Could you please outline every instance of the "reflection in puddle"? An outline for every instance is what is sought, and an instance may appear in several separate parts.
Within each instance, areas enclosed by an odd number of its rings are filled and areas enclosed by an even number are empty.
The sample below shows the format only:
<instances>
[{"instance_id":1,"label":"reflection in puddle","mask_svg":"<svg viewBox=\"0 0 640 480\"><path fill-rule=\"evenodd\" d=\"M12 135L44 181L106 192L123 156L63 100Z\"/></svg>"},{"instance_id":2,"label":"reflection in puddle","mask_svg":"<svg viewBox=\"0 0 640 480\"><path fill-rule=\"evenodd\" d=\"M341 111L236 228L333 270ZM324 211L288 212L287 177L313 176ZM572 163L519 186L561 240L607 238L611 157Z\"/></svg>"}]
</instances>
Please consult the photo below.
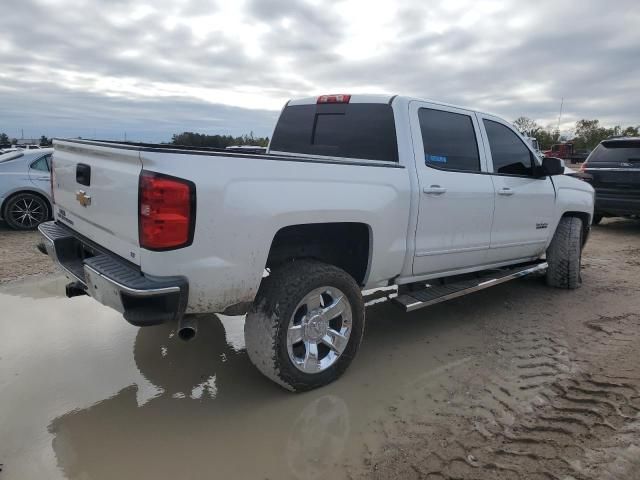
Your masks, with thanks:
<instances>
[{"instance_id":1,"label":"reflection in puddle","mask_svg":"<svg viewBox=\"0 0 640 480\"><path fill-rule=\"evenodd\" d=\"M326 395L310 402L297 417L288 439L286 453L287 461L291 471L298 479L318 479L332 466L340 460L344 451L349 434L350 422L349 410L345 402L340 398L334 395Z\"/></svg>"},{"instance_id":2,"label":"reflection in puddle","mask_svg":"<svg viewBox=\"0 0 640 480\"><path fill-rule=\"evenodd\" d=\"M245 472L241 478L259 478L275 474L292 478L317 478L339 461L349 436L349 410L345 402L337 395L305 396L291 395L263 380L250 364L244 352L238 352L226 343L224 327L215 316L203 316L200 320L198 337L189 343L181 342L167 325L138 329L134 349L134 357L138 370L156 389L154 396L140 403L136 386L126 387L114 396L82 410L73 411L52 421L48 430L54 435L53 446L61 469L69 478L114 478L130 476L131 472L144 471L146 477L178 477L184 475L187 464L190 471L215 472L222 478L237 478L238 472ZM246 458L247 452L251 452L251 462Z\"/></svg>"},{"instance_id":3,"label":"reflection in puddle","mask_svg":"<svg viewBox=\"0 0 640 480\"><path fill-rule=\"evenodd\" d=\"M250 363L244 349L243 318L205 315L201 318L198 336L188 344L179 340L169 325L137 329L126 323L120 315L87 297L62 298L65 279L53 278L1 288L0 389L3 395L0 409L0 462L5 463L2 480L41 478L105 479L134 478L297 478L344 477L347 459L361 459L362 437L372 430L369 421L383 413L385 404L402 392L408 381L438 366L450 351L450 344L431 344L426 340L468 320L478 308L460 308L455 317L439 314L446 322L422 322L414 315L405 316L383 305L368 312L367 334L358 358L340 381L316 391L293 395L264 378ZM437 317L437 307L430 312Z\"/></svg>"}]
</instances>

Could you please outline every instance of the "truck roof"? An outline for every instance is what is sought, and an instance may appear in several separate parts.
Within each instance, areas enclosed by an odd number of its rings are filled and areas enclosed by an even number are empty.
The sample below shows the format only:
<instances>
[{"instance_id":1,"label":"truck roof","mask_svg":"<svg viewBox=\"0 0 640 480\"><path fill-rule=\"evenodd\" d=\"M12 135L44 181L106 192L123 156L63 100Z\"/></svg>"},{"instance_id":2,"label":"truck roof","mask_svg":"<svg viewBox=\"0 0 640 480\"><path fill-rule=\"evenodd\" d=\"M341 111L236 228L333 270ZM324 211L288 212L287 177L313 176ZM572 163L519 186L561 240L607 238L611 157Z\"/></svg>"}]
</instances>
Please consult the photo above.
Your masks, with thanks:
<instances>
[{"instance_id":1,"label":"truck roof","mask_svg":"<svg viewBox=\"0 0 640 480\"><path fill-rule=\"evenodd\" d=\"M439 105L466 110L493 116L496 116L488 112L484 112L471 108L434 100L430 99L421 98L402 95L386 94L331 94L327 95L313 96L293 99L289 100L285 106L302 105L317 104L319 97L327 96L350 95L349 103L371 103L390 104L396 101L402 101L406 103L413 101L417 101L426 102Z\"/></svg>"}]
</instances>

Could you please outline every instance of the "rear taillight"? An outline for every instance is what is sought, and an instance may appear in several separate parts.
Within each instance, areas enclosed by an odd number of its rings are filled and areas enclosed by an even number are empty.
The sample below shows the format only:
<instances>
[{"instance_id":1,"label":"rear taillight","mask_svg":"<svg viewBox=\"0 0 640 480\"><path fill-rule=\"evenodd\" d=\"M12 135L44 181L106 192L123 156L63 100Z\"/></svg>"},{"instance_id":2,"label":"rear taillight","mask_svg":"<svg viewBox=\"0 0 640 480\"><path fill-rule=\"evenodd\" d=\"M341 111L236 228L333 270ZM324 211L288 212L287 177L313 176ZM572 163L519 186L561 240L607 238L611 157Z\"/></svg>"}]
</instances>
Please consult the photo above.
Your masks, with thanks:
<instances>
[{"instance_id":1,"label":"rear taillight","mask_svg":"<svg viewBox=\"0 0 640 480\"><path fill-rule=\"evenodd\" d=\"M195 225L195 212L196 198L195 185L190 181L156 173L144 171L140 174L139 189L139 241L142 248L153 250L164 250L180 248L191 244Z\"/></svg>"},{"instance_id":2,"label":"rear taillight","mask_svg":"<svg viewBox=\"0 0 640 480\"><path fill-rule=\"evenodd\" d=\"M345 103L345 104L350 102L351 94L335 94L333 95L322 95L317 98L317 104L336 103Z\"/></svg>"}]
</instances>

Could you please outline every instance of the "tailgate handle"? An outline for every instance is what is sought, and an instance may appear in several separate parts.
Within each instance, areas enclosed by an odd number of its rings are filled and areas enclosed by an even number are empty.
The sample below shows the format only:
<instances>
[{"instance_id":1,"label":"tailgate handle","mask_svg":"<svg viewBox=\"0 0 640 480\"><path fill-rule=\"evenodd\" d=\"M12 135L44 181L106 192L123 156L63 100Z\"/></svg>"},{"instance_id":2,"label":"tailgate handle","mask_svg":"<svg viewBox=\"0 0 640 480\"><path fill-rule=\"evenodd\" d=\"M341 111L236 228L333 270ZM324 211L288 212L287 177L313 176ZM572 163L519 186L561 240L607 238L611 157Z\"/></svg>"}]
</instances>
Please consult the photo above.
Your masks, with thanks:
<instances>
[{"instance_id":1,"label":"tailgate handle","mask_svg":"<svg viewBox=\"0 0 640 480\"><path fill-rule=\"evenodd\" d=\"M91 176L91 167L85 164L79 163L76 168L76 182L82 185L90 186Z\"/></svg>"}]
</instances>

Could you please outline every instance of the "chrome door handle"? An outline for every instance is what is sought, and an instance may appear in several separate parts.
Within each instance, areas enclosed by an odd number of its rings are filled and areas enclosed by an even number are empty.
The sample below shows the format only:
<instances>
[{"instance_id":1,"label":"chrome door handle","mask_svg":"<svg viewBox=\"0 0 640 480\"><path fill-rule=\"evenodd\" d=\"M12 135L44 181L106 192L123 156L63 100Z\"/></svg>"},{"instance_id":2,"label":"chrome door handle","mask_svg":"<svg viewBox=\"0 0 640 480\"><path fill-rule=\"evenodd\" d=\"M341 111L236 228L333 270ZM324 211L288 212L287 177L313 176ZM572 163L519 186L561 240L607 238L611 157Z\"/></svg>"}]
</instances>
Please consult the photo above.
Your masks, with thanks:
<instances>
[{"instance_id":1,"label":"chrome door handle","mask_svg":"<svg viewBox=\"0 0 640 480\"><path fill-rule=\"evenodd\" d=\"M442 187L439 185L431 185L431 186L423 188L423 192L426 194L440 195L446 193L447 189Z\"/></svg>"},{"instance_id":2,"label":"chrome door handle","mask_svg":"<svg viewBox=\"0 0 640 480\"><path fill-rule=\"evenodd\" d=\"M502 187L498 192L499 195L508 196L510 196L514 194L515 193L512 189L507 187Z\"/></svg>"}]
</instances>

